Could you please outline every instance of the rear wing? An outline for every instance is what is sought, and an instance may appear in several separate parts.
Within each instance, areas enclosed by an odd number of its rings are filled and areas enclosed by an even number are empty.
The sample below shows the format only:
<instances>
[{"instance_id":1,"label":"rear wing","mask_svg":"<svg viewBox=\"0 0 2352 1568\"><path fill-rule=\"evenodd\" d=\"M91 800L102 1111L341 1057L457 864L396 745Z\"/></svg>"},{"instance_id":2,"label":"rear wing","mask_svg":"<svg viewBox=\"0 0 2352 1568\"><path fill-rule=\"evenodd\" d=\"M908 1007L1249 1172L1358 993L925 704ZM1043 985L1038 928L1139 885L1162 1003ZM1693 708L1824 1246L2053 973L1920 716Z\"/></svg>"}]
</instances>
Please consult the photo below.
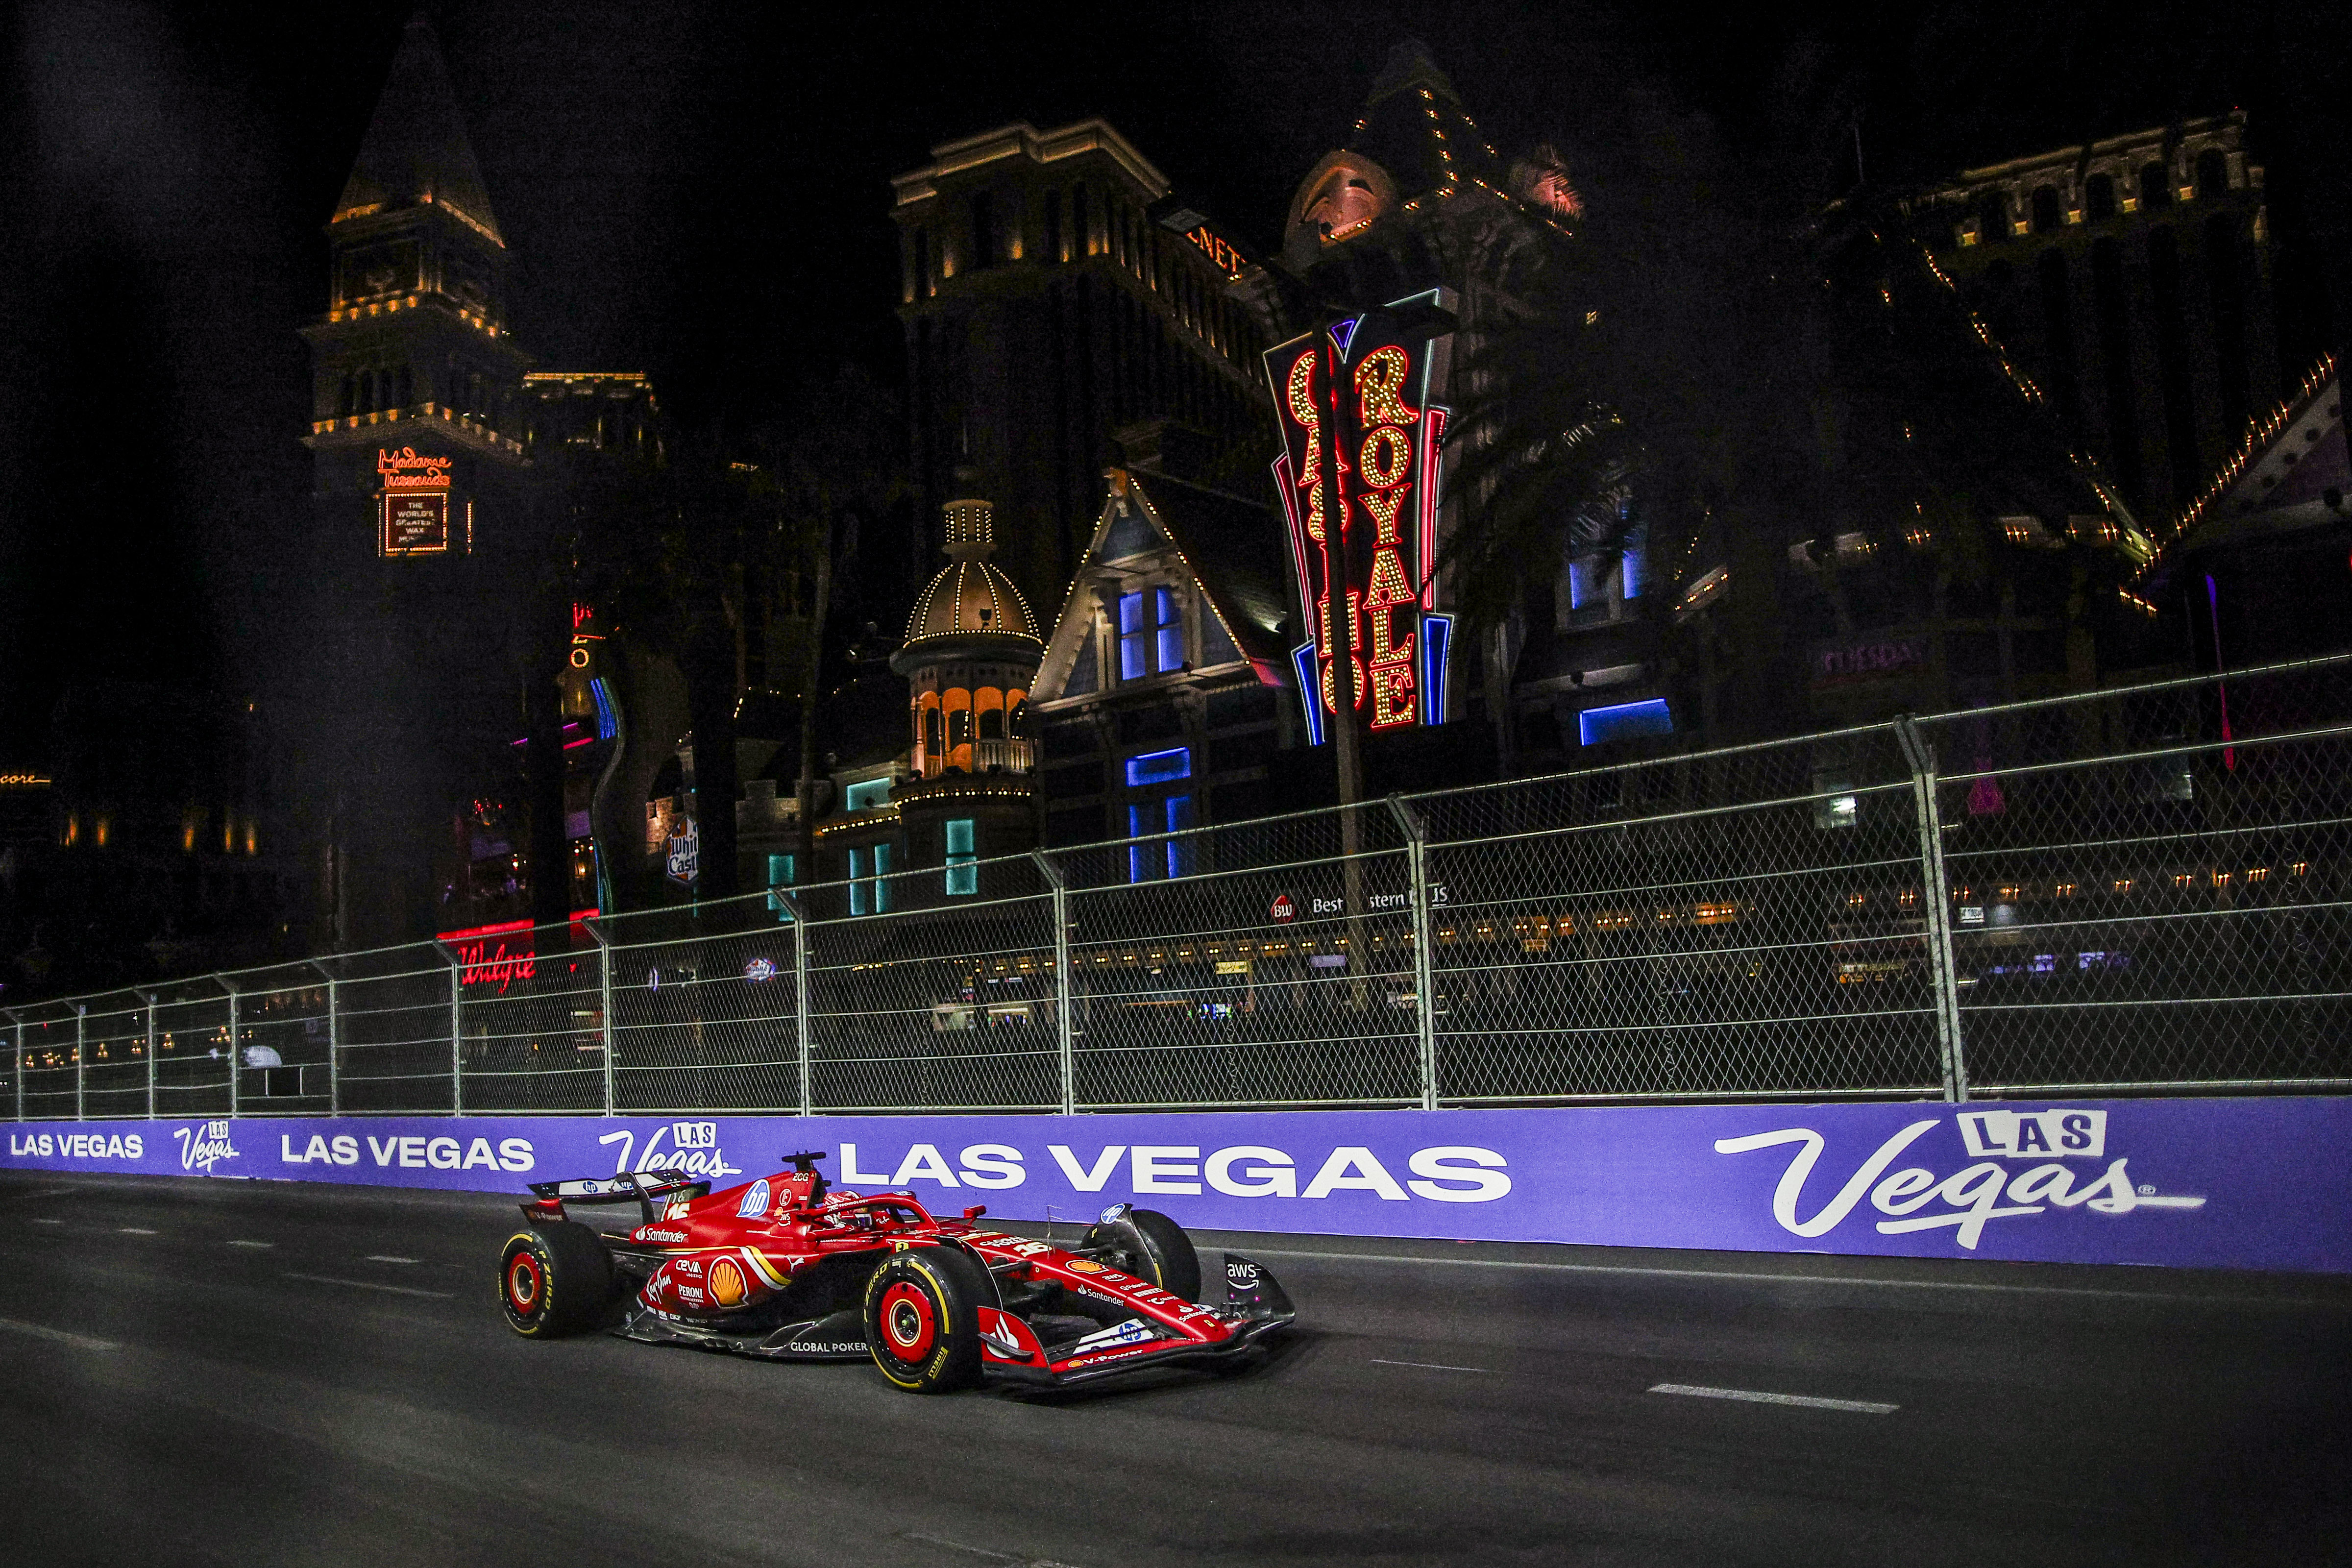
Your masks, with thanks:
<instances>
[{"instance_id":1,"label":"rear wing","mask_svg":"<svg viewBox=\"0 0 2352 1568\"><path fill-rule=\"evenodd\" d=\"M655 1222L655 1202L682 1192L692 1199L708 1195L712 1183L676 1169L619 1173L610 1178L582 1178L528 1184L537 1201L522 1205L527 1216L563 1219L565 1204L606 1205L634 1202L639 1205L646 1225Z\"/></svg>"}]
</instances>

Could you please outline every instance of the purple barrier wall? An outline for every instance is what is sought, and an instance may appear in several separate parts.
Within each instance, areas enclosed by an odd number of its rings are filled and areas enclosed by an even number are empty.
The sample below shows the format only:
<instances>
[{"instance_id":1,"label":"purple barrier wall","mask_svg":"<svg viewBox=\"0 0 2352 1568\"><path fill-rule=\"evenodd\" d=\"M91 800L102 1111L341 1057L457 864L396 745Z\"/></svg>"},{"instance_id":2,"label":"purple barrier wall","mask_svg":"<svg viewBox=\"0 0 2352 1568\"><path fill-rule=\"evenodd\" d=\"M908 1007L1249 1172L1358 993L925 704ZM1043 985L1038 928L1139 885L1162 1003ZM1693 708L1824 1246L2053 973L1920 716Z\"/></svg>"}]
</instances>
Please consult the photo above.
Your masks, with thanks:
<instances>
[{"instance_id":1,"label":"purple barrier wall","mask_svg":"<svg viewBox=\"0 0 2352 1568\"><path fill-rule=\"evenodd\" d=\"M423 1117L0 1124L8 1167L272 1178L520 1193L528 1181L678 1165L723 1187L772 1173L795 1149L828 1149L833 1180L861 1192L908 1188L942 1214L979 1203L1006 1219L1079 1218L1130 1200L1208 1229L2352 1272L2352 1099L2268 1098L1945 1105L1928 1102L1416 1111L679 1119Z\"/></svg>"}]
</instances>

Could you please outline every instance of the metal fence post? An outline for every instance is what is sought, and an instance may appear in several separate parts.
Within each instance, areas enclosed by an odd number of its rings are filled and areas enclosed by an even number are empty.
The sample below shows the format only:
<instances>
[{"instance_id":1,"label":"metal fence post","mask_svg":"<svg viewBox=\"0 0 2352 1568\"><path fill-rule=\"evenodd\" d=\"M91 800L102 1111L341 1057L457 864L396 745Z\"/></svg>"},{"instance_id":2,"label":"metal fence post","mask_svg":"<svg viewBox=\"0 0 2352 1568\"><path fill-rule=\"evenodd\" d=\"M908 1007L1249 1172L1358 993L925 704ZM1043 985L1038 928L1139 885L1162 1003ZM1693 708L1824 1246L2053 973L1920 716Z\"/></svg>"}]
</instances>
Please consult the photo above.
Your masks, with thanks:
<instances>
[{"instance_id":1,"label":"metal fence post","mask_svg":"<svg viewBox=\"0 0 2352 1568\"><path fill-rule=\"evenodd\" d=\"M604 1058L602 1088L604 1114L610 1116L615 1114L615 1076L616 1034L613 1017L612 960L611 941L598 927L596 921L591 917L580 922L597 944L599 963L600 1023Z\"/></svg>"},{"instance_id":2,"label":"metal fence post","mask_svg":"<svg viewBox=\"0 0 2352 1568\"><path fill-rule=\"evenodd\" d=\"M135 991L145 1003L147 1015L145 1051L146 1060L147 1117L152 1121L157 1112L157 1064L156 993L150 991Z\"/></svg>"},{"instance_id":3,"label":"metal fence post","mask_svg":"<svg viewBox=\"0 0 2352 1568\"><path fill-rule=\"evenodd\" d=\"M86 1069L86 1025L87 1005L74 1004L76 1016L75 1080L76 1118L78 1121L86 1120L85 1099Z\"/></svg>"},{"instance_id":4,"label":"metal fence post","mask_svg":"<svg viewBox=\"0 0 2352 1568\"><path fill-rule=\"evenodd\" d=\"M1033 849L1030 856L1051 884L1052 897L1061 1113L1075 1113L1075 1030L1074 996L1068 936L1069 928L1067 883L1064 876L1042 849Z\"/></svg>"},{"instance_id":5,"label":"metal fence post","mask_svg":"<svg viewBox=\"0 0 2352 1568\"><path fill-rule=\"evenodd\" d=\"M1416 1006L1419 1039L1422 1110L1437 1110L1437 1065L1434 1033L1433 959L1429 915L1425 836L1421 819L1400 796L1391 793L1385 799L1405 836L1412 889Z\"/></svg>"},{"instance_id":6,"label":"metal fence post","mask_svg":"<svg viewBox=\"0 0 2352 1568\"><path fill-rule=\"evenodd\" d=\"M341 1114L340 1090L340 1065L341 1045L339 994L339 979L322 960L313 959L309 962L327 981L329 1060L329 1092L331 1116Z\"/></svg>"},{"instance_id":7,"label":"metal fence post","mask_svg":"<svg viewBox=\"0 0 2352 1568\"><path fill-rule=\"evenodd\" d=\"M1932 748L1908 714L1895 719L1894 727L1911 773L1924 887L1930 974L1934 995L1944 1099L1952 1102L1966 1102L1969 1093L1951 928L1951 913L1942 845L1937 773Z\"/></svg>"},{"instance_id":8,"label":"metal fence post","mask_svg":"<svg viewBox=\"0 0 2352 1568\"><path fill-rule=\"evenodd\" d=\"M25 1120L25 1086L24 1082L26 1057L25 1039L25 1026L20 1014L13 1008L2 1009L13 1022L16 1039L15 1100L15 1120L20 1122Z\"/></svg>"},{"instance_id":9,"label":"metal fence post","mask_svg":"<svg viewBox=\"0 0 2352 1568\"><path fill-rule=\"evenodd\" d=\"M212 977L228 994L228 1033L229 1037L228 1068L229 1113L233 1119L239 1113L240 1026L241 990L225 975L216 973Z\"/></svg>"},{"instance_id":10,"label":"metal fence post","mask_svg":"<svg viewBox=\"0 0 2352 1568\"><path fill-rule=\"evenodd\" d=\"M435 940L431 944L450 963L449 1020L452 1089L452 1115L463 1114L462 1075L462 1029L461 1008L463 963L461 955L444 942Z\"/></svg>"},{"instance_id":11,"label":"metal fence post","mask_svg":"<svg viewBox=\"0 0 2352 1568\"><path fill-rule=\"evenodd\" d=\"M770 889L772 907L781 907L793 927L794 952L793 955L798 1100L798 1114L805 1117L813 1114L813 1085L807 968L807 910L796 894L780 887Z\"/></svg>"}]
</instances>

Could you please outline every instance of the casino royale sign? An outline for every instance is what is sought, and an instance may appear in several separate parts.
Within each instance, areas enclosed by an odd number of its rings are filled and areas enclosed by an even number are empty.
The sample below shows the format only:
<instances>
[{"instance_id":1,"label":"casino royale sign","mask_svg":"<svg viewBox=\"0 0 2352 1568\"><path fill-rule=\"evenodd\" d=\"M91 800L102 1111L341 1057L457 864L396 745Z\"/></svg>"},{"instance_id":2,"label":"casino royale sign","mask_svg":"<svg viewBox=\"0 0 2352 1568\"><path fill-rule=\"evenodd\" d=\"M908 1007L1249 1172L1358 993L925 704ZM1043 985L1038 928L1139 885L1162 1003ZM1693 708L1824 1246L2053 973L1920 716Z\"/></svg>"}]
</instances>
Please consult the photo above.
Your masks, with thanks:
<instances>
[{"instance_id":1,"label":"casino royale sign","mask_svg":"<svg viewBox=\"0 0 2352 1568\"><path fill-rule=\"evenodd\" d=\"M1312 637L1293 652L1304 692L1320 693L1307 707L1312 740L1322 741L1324 715L1338 712L1336 658L1344 653L1352 665L1355 705L1373 731L1444 721L1444 672L1453 618L1433 613L1440 457L1448 410L1430 402L1434 345L1427 335L1401 331L1396 309L1438 302L1433 292L1336 324L1271 350L1265 356L1285 446L1273 471L1287 520L1297 585Z\"/></svg>"}]
</instances>

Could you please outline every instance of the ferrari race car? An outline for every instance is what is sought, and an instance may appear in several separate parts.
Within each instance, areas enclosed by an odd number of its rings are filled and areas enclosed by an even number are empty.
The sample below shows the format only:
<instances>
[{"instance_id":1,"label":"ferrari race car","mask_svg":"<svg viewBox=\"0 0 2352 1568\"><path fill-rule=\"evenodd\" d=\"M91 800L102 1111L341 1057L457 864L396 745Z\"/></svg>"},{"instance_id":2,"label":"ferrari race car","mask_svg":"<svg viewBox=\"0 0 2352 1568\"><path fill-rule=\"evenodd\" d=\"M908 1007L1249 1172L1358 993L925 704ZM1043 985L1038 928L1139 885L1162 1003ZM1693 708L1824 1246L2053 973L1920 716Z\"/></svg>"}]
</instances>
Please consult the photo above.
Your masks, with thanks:
<instances>
[{"instance_id":1,"label":"ferrari race car","mask_svg":"<svg viewBox=\"0 0 2352 1568\"><path fill-rule=\"evenodd\" d=\"M1167 1215L1121 1204L1107 1208L1074 1246L1056 1246L986 1228L978 1205L953 1221L936 1218L908 1192L866 1195L835 1189L816 1169L823 1152L787 1155L790 1170L714 1194L710 1183L675 1170L531 1184L526 1227L506 1242L500 1267L499 1302L512 1329L529 1338L551 1337L610 1323L620 1337L780 1360L871 1359L891 1383L910 1392L940 1393L991 1383L1062 1388L1169 1363L1231 1363L1261 1354L1263 1340L1294 1321L1295 1309L1273 1275L1247 1258L1226 1253L1223 1304L1201 1305L1200 1263L1189 1237ZM566 1205L637 1204L643 1222L625 1234L607 1234L567 1217Z\"/></svg>"}]
</instances>

